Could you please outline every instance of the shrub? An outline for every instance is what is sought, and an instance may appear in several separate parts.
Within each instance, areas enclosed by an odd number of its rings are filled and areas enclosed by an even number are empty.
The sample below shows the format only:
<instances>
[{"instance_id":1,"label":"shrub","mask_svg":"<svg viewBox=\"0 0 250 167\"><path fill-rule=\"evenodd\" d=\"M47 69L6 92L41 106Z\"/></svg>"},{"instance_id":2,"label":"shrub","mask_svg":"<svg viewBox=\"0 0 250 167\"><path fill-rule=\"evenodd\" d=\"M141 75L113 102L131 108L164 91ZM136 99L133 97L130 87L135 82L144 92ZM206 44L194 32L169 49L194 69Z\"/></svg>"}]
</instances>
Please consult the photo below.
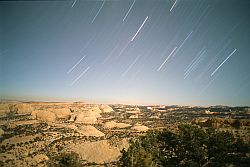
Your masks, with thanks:
<instances>
[{"instance_id":1,"label":"shrub","mask_svg":"<svg viewBox=\"0 0 250 167\"><path fill-rule=\"evenodd\" d=\"M78 154L73 152L69 152L69 153L64 152L52 158L51 159L48 164L48 166L53 167L81 167L82 165Z\"/></svg>"},{"instance_id":2,"label":"shrub","mask_svg":"<svg viewBox=\"0 0 250 167\"><path fill-rule=\"evenodd\" d=\"M190 166L194 167L205 166L215 166L221 167L229 165L244 166L248 166L250 160L247 155L249 152L249 144L244 143L241 139L235 139L231 133L227 132L220 132L213 129L206 131L196 126L192 125L181 125L178 129L178 133L174 133L170 131L166 130L159 132L150 132L145 136L131 142L131 144L127 151L122 150L122 155L119 161L119 166L123 167L127 167L132 166L136 167L145 166L143 167L152 166Z\"/></svg>"}]
</instances>

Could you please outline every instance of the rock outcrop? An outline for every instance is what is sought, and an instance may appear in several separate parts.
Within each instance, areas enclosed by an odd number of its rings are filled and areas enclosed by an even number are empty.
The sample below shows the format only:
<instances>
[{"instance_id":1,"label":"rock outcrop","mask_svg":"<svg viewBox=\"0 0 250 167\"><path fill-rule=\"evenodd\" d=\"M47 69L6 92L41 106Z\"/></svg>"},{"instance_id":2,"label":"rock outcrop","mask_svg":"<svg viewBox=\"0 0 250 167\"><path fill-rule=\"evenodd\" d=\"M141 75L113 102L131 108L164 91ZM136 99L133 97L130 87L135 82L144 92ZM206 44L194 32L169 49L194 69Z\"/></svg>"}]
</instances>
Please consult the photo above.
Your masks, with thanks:
<instances>
[{"instance_id":1,"label":"rock outcrop","mask_svg":"<svg viewBox=\"0 0 250 167\"><path fill-rule=\"evenodd\" d=\"M107 140L103 140L94 142L86 142L79 144L75 145L71 147L72 151L77 153L80 155L81 159L88 161L86 162L101 164L117 161L118 160L120 155L121 155L121 151L124 147L125 151L129 147L128 140L124 139L120 142L115 144L118 146L116 146L110 145L108 141Z\"/></svg>"},{"instance_id":2,"label":"rock outcrop","mask_svg":"<svg viewBox=\"0 0 250 167\"><path fill-rule=\"evenodd\" d=\"M145 132L149 130L150 129L146 126L138 124L135 125L130 129L138 132Z\"/></svg>"},{"instance_id":3,"label":"rock outcrop","mask_svg":"<svg viewBox=\"0 0 250 167\"><path fill-rule=\"evenodd\" d=\"M101 116L99 112L99 110L93 110L91 111L84 111L76 115L75 121L76 123L91 124L95 124L97 122L97 118L100 118Z\"/></svg>"},{"instance_id":4,"label":"rock outcrop","mask_svg":"<svg viewBox=\"0 0 250 167\"><path fill-rule=\"evenodd\" d=\"M108 105L103 104L98 107L100 108L102 112L106 113L109 112L113 112L113 109Z\"/></svg>"},{"instance_id":5,"label":"rock outcrop","mask_svg":"<svg viewBox=\"0 0 250 167\"><path fill-rule=\"evenodd\" d=\"M10 111L13 112L17 113L18 114L31 114L31 113L34 109L30 104L26 103L22 103L18 104L12 105L10 107Z\"/></svg>"},{"instance_id":6,"label":"rock outcrop","mask_svg":"<svg viewBox=\"0 0 250 167\"><path fill-rule=\"evenodd\" d=\"M111 122L107 122L104 124L104 128L109 129L116 128L120 128L118 129L130 127L132 126L130 124L122 123L117 123L114 121L109 121Z\"/></svg>"},{"instance_id":7,"label":"rock outcrop","mask_svg":"<svg viewBox=\"0 0 250 167\"><path fill-rule=\"evenodd\" d=\"M71 114L71 113L70 109L66 108L63 108L59 109L50 109L49 111L53 112L54 114L55 112L55 116L56 115L58 119L69 119Z\"/></svg>"},{"instance_id":8,"label":"rock outcrop","mask_svg":"<svg viewBox=\"0 0 250 167\"><path fill-rule=\"evenodd\" d=\"M98 114L102 113L102 112L98 106L94 106L85 111L92 111L92 113L98 113Z\"/></svg>"},{"instance_id":9,"label":"rock outcrop","mask_svg":"<svg viewBox=\"0 0 250 167\"><path fill-rule=\"evenodd\" d=\"M77 114L73 113L72 115L71 113L70 119L67 121L71 122L74 122L76 120Z\"/></svg>"},{"instance_id":10,"label":"rock outcrop","mask_svg":"<svg viewBox=\"0 0 250 167\"><path fill-rule=\"evenodd\" d=\"M98 130L94 127L90 125L85 125L87 126L82 126L78 128L78 132L85 136L94 136L98 137L105 136L105 134Z\"/></svg>"},{"instance_id":11,"label":"rock outcrop","mask_svg":"<svg viewBox=\"0 0 250 167\"><path fill-rule=\"evenodd\" d=\"M43 120L41 121L50 122L55 122L57 118L56 114L50 111L44 110L35 110L33 111L32 111L31 115L32 115L34 119Z\"/></svg>"},{"instance_id":12,"label":"rock outcrop","mask_svg":"<svg viewBox=\"0 0 250 167\"><path fill-rule=\"evenodd\" d=\"M83 113L79 114L78 114L75 121L76 123L91 124L95 124L97 122L97 118L95 117L89 117L87 116L86 118L85 114L81 114Z\"/></svg>"}]
</instances>

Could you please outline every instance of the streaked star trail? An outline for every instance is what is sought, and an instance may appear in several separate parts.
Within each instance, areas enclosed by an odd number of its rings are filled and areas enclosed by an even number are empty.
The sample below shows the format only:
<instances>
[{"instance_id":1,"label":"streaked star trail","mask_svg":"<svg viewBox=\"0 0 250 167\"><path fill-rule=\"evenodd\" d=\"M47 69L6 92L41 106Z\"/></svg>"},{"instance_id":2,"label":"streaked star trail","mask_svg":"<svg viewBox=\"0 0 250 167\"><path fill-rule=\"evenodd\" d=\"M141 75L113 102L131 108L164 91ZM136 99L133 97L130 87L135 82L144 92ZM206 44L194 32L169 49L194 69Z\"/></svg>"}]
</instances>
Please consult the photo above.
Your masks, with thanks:
<instances>
[{"instance_id":1,"label":"streaked star trail","mask_svg":"<svg viewBox=\"0 0 250 167\"><path fill-rule=\"evenodd\" d=\"M139 33L141 29L144 25L148 18L148 16L147 16L139 28L135 34L132 38L131 41L133 41L136 37L138 33Z\"/></svg>"},{"instance_id":2,"label":"streaked star trail","mask_svg":"<svg viewBox=\"0 0 250 167\"><path fill-rule=\"evenodd\" d=\"M77 1L78 0L74 0L74 1L71 7L75 7L74 6Z\"/></svg>"},{"instance_id":3,"label":"streaked star trail","mask_svg":"<svg viewBox=\"0 0 250 167\"><path fill-rule=\"evenodd\" d=\"M73 69L74 71L74 68L87 56L83 56L73 67L72 65L72 69L71 67L67 72L69 74Z\"/></svg>"},{"instance_id":4,"label":"streaked star trail","mask_svg":"<svg viewBox=\"0 0 250 167\"><path fill-rule=\"evenodd\" d=\"M88 71L90 67L88 67L74 80L71 84L72 87L84 74Z\"/></svg>"},{"instance_id":5,"label":"streaked star trail","mask_svg":"<svg viewBox=\"0 0 250 167\"><path fill-rule=\"evenodd\" d=\"M204 53L205 55L206 50L203 50L201 53L200 51L198 57L193 60L191 64L185 71L184 75L184 79L186 79L189 74L194 70L196 69L198 65L204 58Z\"/></svg>"},{"instance_id":6,"label":"streaked star trail","mask_svg":"<svg viewBox=\"0 0 250 167\"><path fill-rule=\"evenodd\" d=\"M179 46L177 50L173 56L175 56L176 53L177 55L177 53L182 47L191 35L193 32L192 30L188 35L183 41L180 46Z\"/></svg>"},{"instance_id":7,"label":"streaked star trail","mask_svg":"<svg viewBox=\"0 0 250 167\"><path fill-rule=\"evenodd\" d=\"M160 71L162 67L167 61L177 48L178 47L175 47L168 56L162 64L161 64L157 70L158 71Z\"/></svg>"},{"instance_id":8,"label":"streaked star trail","mask_svg":"<svg viewBox=\"0 0 250 167\"><path fill-rule=\"evenodd\" d=\"M137 61L140 57L141 56L137 56L135 60L131 63L127 69L122 75L123 78L133 66Z\"/></svg>"},{"instance_id":9,"label":"streaked star trail","mask_svg":"<svg viewBox=\"0 0 250 167\"><path fill-rule=\"evenodd\" d=\"M175 0L175 1L171 8L170 9L170 13L176 4L177 0Z\"/></svg>"},{"instance_id":10,"label":"streaked star trail","mask_svg":"<svg viewBox=\"0 0 250 167\"><path fill-rule=\"evenodd\" d=\"M98 11L94 17L91 23L93 23L94 22L96 18L99 14L103 7L105 3L105 0L102 2L102 4Z\"/></svg>"},{"instance_id":11,"label":"streaked star trail","mask_svg":"<svg viewBox=\"0 0 250 167\"><path fill-rule=\"evenodd\" d=\"M129 9L125 16L124 16L123 20L124 22L126 18L130 12L134 5L136 1L137 0L134 0Z\"/></svg>"},{"instance_id":12,"label":"streaked star trail","mask_svg":"<svg viewBox=\"0 0 250 167\"><path fill-rule=\"evenodd\" d=\"M219 75L218 73L215 77L214 75L214 78L208 82L206 86L202 89L201 90L199 94L200 95L206 91L217 78Z\"/></svg>"},{"instance_id":13,"label":"streaked star trail","mask_svg":"<svg viewBox=\"0 0 250 167\"><path fill-rule=\"evenodd\" d=\"M233 55L237 50L238 49L234 49L226 59L217 67L211 75L212 77L220 67Z\"/></svg>"},{"instance_id":14,"label":"streaked star trail","mask_svg":"<svg viewBox=\"0 0 250 167\"><path fill-rule=\"evenodd\" d=\"M196 60L197 62L197 58L198 60L200 56L201 57L205 52L205 48L202 48L202 50L198 52L198 54L196 56L192 61L187 67L184 71L188 71L195 62Z\"/></svg>"},{"instance_id":15,"label":"streaked star trail","mask_svg":"<svg viewBox=\"0 0 250 167\"><path fill-rule=\"evenodd\" d=\"M127 102L144 104L211 105L223 104L228 105L250 105L250 79L249 75L250 69L249 62L250 44L250 5L249 0L191 0L161 0L157 1L147 0L115 0L111 1L103 0L96 1L92 0L71 0L67 1L0 1L1 18L1 32L0 59L1 97L5 99L15 99L21 97L29 98L50 97L70 98L80 100L88 99L112 103L115 101L120 103Z\"/></svg>"}]
</instances>

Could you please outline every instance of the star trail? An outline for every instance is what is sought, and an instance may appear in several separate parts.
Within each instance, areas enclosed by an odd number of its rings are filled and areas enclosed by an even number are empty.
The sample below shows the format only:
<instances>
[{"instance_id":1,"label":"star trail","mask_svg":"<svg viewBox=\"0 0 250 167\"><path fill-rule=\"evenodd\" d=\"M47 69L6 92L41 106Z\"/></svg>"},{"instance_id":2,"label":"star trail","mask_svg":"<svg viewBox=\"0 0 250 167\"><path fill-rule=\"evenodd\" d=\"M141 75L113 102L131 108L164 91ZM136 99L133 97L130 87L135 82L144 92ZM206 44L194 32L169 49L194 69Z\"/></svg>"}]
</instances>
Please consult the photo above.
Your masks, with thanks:
<instances>
[{"instance_id":1,"label":"star trail","mask_svg":"<svg viewBox=\"0 0 250 167\"><path fill-rule=\"evenodd\" d=\"M230 58L236 51L238 49L234 49L226 59L217 67L211 75L212 77L216 71Z\"/></svg>"},{"instance_id":2,"label":"star trail","mask_svg":"<svg viewBox=\"0 0 250 167\"><path fill-rule=\"evenodd\" d=\"M134 5L136 1L137 0L134 0L129 9L125 16L124 16L123 20L124 22L126 18Z\"/></svg>"},{"instance_id":3,"label":"star trail","mask_svg":"<svg viewBox=\"0 0 250 167\"><path fill-rule=\"evenodd\" d=\"M177 48L178 47L175 47L168 56L165 60L160 66L157 70L158 72L162 67L167 61Z\"/></svg>"},{"instance_id":4,"label":"star trail","mask_svg":"<svg viewBox=\"0 0 250 167\"><path fill-rule=\"evenodd\" d=\"M21 99L36 100L56 97L60 100L77 100L114 103L129 102L135 104L168 104L191 105L250 105L250 79L249 75L250 69L250 49L249 45L250 41L250 4L248 0L155 0L116 0L112 1L73 0L69 1L0 1L1 21L1 43L0 47L1 77L1 99Z\"/></svg>"},{"instance_id":5,"label":"star trail","mask_svg":"<svg viewBox=\"0 0 250 167\"><path fill-rule=\"evenodd\" d=\"M72 69L71 67L67 73L69 74L80 62L87 56L83 56L73 67L72 65Z\"/></svg>"}]
</instances>

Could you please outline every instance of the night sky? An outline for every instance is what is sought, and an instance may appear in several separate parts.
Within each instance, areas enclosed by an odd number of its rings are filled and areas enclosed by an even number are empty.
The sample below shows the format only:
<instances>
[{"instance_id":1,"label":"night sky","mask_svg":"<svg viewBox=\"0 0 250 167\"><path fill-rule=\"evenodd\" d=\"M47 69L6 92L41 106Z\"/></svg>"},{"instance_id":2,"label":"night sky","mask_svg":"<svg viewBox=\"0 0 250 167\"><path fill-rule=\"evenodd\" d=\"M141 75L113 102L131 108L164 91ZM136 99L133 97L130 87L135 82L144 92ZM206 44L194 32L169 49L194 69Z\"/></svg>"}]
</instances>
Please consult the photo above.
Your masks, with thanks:
<instances>
[{"instance_id":1,"label":"night sky","mask_svg":"<svg viewBox=\"0 0 250 167\"><path fill-rule=\"evenodd\" d=\"M66 1L0 1L1 21L1 41L0 46L1 78L1 99L16 100L48 100L57 101L62 100L95 102L102 103L115 103L183 105L250 105L250 0L135 0L109 0L105 1L83 0Z\"/></svg>"}]
</instances>

